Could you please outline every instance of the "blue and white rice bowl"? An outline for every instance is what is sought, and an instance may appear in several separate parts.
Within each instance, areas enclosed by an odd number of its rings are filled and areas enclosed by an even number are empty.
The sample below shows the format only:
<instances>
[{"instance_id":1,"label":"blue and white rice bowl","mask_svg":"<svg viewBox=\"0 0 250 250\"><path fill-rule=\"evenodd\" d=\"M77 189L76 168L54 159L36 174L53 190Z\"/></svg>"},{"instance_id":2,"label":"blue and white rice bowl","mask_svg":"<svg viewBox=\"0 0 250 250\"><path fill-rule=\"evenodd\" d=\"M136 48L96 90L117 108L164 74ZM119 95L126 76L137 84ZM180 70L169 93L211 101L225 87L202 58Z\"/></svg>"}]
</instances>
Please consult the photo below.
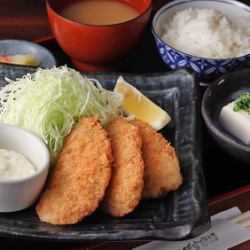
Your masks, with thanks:
<instances>
[{"instance_id":1,"label":"blue and white rice bowl","mask_svg":"<svg viewBox=\"0 0 250 250\"><path fill-rule=\"evenodd\" d=\"M194 56L188 54L180 51L170 46L161 39L161 24L172 18L174 14L188 8L201 8L214 9L219 11L232 20L235 20L244 17L250 18L250 7L234 0L177 0L165 5L157 11L153 19L152 26L152 30L159 53L165 63L172 69L188 68L197 73L201 81L208 83L227 73L250 66L250 54L234 58L220 59L206 58Z\"/></svg>"}]
</instances>

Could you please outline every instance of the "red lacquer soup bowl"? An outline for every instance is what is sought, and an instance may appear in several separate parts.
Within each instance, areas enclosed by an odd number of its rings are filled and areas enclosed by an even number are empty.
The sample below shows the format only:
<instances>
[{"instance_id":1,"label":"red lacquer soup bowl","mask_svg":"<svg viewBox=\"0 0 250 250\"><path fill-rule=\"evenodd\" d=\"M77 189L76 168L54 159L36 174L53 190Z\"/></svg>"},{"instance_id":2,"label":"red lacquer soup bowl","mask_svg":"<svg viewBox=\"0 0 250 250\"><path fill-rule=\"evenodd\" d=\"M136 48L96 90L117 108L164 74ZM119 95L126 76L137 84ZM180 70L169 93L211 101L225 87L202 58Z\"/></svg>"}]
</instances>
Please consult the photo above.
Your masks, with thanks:
<instances>
[{"instance_id":1,"label":"red lacquer soup bowl","mask_svg":"<svg viewBox=\"0 0 250 250\"><path fill-rule=\"evenodd\" d=\"M149 21L151 13L151 0L122 0L136 9L139 13L139 15L131 20L120 23L108 25L97 25L83 24L72 21L60 15L61 10L74 2L80 0L47 0L46 4L49 21L52 32L56 40L67 55L71 57L72 62L77 69L84 71L109 71L117 68L125 57L138 42L145 28Z\"/></svg>"}]
</instances>

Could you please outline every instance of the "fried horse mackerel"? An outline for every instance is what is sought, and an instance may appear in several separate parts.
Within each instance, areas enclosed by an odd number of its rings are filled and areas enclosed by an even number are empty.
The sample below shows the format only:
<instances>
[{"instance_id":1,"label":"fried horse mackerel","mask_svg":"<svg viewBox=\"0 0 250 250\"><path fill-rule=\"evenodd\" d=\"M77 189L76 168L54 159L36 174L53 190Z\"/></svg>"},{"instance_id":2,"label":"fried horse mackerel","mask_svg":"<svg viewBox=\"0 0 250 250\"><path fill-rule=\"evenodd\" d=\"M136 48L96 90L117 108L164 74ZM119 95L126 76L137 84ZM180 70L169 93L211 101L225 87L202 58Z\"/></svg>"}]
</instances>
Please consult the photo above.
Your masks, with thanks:
<instances>
[{"instance_id":1,"label":"fried horse mackerel","mask_svg":"<svg viewBox=\"0 0 250 250\"><path fill-rule=\"evenodd\" d=\"M56 160L55 168L53 172L47 188L36 207L36 211L41 221L53 224L73 224L78 222L96 210L100 202L103 198L111 176L111 164L112 160L111 147L106 131L102 128L97 118L82 118L76 126L66 138L64 148L58 156Z\"/></svg>"}]
</instances>

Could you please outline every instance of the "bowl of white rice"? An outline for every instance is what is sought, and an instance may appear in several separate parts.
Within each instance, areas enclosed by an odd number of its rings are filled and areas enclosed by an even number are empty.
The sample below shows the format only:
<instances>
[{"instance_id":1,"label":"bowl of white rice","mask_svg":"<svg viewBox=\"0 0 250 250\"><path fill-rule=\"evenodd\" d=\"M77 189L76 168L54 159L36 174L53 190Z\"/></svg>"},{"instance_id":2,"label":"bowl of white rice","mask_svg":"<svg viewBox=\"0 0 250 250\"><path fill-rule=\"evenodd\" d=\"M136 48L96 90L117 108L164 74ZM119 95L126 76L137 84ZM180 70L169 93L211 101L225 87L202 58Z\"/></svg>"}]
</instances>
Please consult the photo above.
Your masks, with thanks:
<instances>
[{"instance_id":1,"label":"bowl of white rice","mask_svg":"<svg viewBox=\"0 0 250 250\"><path fill-rule=\"evenodd\" d=\"M155 13L152 23L152 30L158 50L163 60L171 69L188 68L197 73L201 80L206 83L210 82L226 73L250 66L250 7L240 2L232 0L175 0L165 5Z\"/></svg>"}]
</instances>

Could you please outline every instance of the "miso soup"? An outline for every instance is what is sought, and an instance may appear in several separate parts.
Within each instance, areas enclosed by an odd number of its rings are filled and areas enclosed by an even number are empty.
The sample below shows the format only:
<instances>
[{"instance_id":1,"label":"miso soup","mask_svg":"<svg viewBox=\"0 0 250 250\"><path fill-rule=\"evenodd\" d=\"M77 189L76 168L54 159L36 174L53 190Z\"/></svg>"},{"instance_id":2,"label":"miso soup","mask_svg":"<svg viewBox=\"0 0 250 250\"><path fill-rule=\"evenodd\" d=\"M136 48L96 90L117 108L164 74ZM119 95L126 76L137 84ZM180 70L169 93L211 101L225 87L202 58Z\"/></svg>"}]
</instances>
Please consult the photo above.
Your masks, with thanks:
<instances>
[{"instance_id":1,"label":"miso soup","mask_svg":"<svg viewBox=\"0 0 250 250\"><path fill-rule=\"evenodd\" d=\"M67 6L61 11L61 15L68 19L79 23L93 25L106 25L115 24L127 21L132 19L138 16L139 12L134 8L127 3L126 2L109 0L80 0Z\"/></svg>"}]
</instances>

